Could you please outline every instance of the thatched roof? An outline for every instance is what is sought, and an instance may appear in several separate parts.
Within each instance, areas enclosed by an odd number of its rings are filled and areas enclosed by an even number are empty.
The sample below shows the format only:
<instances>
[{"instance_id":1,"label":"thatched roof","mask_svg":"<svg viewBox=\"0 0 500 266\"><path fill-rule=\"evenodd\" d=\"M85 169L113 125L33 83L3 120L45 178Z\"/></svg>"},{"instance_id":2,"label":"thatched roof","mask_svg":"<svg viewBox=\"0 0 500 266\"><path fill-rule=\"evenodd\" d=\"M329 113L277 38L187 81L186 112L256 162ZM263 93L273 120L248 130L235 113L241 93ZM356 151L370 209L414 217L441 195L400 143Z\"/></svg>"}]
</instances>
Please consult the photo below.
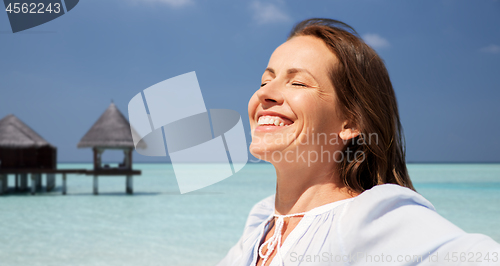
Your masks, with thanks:
<instances>
[{"instance_id":1,"label":"thatched roof","mask_svg":"<svg viewBox=\"0 0 500 266\"><path fill-rule=\"evenodd\" d=\"M7 116L0 120L0 147L17 148L23 148L38 147L47 146L54 147L39 135L32 129L12 114L7 115Z\"/></svg>"},{"instance_id":2,"label":"thatched roof","mask_svg":"<svg viewBox=\"0 0 500 266\"><path fill-rule=\"evenodd\" d=\"M77 148L92 147L126 148L134 148L134 146L130 126L128 121L118 109L114 103L111 103L106 110L79 142Z\"/></svg>"}]
</instances>

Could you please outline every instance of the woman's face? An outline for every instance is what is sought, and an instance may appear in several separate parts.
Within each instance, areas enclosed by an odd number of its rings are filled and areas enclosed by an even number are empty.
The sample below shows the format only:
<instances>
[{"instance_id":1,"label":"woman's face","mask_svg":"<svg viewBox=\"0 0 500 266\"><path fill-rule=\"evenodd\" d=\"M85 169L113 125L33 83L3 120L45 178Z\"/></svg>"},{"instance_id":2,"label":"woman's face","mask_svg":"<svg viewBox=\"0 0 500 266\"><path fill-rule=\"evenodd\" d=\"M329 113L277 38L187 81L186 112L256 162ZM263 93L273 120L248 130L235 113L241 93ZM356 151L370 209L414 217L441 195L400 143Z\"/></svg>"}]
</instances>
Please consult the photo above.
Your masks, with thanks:
<instances>
[{"instance_id":1,"label":"woman's face","mask_svg":"<svg viewBox=\"0 0 500 266\"><path fill-rule=\"evenodd\" d=\"M338 145L332 145L330 140L338 135L342 129L343 123L337 110L337 101L335 92L331 81L329 72L338 61L336 57L320 39L310 36L299 36L291 39L280 46L273 53L263 74L261 88L255 92L249 102L248 109L252 135L251 153L258 158L271 162L295 160L298 153L310 150L321 151L327 150L332 151L339 149Z\"/></svg>"}]
</instances>

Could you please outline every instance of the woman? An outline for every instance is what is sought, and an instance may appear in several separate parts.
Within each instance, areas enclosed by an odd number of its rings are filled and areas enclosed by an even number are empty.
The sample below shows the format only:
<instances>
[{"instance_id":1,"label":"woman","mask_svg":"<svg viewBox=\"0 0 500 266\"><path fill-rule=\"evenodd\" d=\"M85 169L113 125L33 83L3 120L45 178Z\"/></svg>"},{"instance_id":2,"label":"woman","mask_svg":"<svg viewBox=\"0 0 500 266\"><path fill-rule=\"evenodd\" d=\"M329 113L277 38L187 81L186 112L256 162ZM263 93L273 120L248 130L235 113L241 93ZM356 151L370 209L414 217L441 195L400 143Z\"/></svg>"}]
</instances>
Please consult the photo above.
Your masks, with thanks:
<instances>
[{"instance_id":1,"label":"woman","mask_svg":"<svg viewBox=\"0 0 500 266\"><path fill-rule=\"evenodd\" d=\"M251 211L241 238L219 265L282 265L389 264L400 265L457 263L488 264L496 265L500 263L500 245L487 236L468 234L438 215L428 201L415 192L406 168L403 138L395 94L382 59L360 39L352 28L342 22L326 19L309 19L298 24L292 31L287 41L275 50L263 75L261 87L250 100L248 109L252 133L251 153L258 158L271 162L276 167L277 179L276 194L257 203Z\"/></svg>"}]
</instances>

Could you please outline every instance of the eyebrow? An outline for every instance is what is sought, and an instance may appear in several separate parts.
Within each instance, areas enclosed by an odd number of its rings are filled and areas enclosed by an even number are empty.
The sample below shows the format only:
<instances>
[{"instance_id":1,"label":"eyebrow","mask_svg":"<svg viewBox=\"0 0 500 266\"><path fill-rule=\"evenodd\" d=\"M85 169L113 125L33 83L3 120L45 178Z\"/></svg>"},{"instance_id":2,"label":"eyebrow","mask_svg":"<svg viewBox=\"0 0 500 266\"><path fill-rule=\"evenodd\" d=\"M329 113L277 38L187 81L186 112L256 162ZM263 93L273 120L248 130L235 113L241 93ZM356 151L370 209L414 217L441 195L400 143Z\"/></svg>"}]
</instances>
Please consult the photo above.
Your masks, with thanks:
<instances>
[{"instance_id":1,"label":"eyebrow","mask_svg":"<svg viewBox=\"0 0 500 266\"><path fill-rule=\"evenodd\" d=\"M309 74L312 77L316 80L317 80L307 69L299 68L291 68L287 70L287 75L301 72ZM275 75L275 72L273 68L272 68L269 67L264 70L268 72L269 72Z\"/></svg>"},{"instance_id":2,"label":"eyebrow","mask_svg":"<svg viewBox=\"0 0 500 266\"><path fill-rule=\"evenodd\" d=\"M275 73L274 69L270 68L269 66L268 68L266 68L264 72L270 72L271 74L275 74Z\"/></svg>"}]
</instances>

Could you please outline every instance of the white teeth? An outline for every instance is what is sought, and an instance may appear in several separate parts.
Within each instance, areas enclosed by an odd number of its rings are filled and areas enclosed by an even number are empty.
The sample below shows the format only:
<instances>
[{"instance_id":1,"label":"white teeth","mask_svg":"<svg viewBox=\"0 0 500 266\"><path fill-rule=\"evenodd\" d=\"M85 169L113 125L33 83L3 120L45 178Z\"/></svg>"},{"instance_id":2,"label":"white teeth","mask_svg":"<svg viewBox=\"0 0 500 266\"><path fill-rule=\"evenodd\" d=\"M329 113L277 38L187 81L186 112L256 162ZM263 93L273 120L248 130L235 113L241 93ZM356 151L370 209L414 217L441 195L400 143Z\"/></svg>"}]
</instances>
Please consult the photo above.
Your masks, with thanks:
<instances>
[{"instance_id":1,"label":"white teeth","mask_svg":"<svg viewBox=\"0 0 500 266\"><path fill-rule=\"evenodd\" d=\"M281 126L285 126L285 125L281 118L277 117L264 116L260 116L257 123L259 125L268 125Z\"/></svg>"}]
</instances>

